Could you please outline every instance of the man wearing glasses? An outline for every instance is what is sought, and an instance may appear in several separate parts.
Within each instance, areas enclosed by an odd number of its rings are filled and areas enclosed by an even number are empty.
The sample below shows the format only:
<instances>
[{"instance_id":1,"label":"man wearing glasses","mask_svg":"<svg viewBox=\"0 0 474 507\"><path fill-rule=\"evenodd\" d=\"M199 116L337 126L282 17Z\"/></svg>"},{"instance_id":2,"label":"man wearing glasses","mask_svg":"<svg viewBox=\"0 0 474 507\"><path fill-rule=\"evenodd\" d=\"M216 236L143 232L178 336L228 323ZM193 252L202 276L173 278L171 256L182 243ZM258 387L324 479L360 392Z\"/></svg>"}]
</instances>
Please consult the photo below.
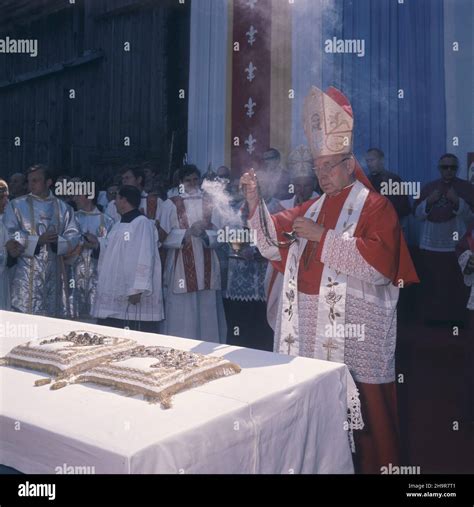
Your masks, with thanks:
<instances>
[{"instance_id":1,"label":"man wearing glasses","mask_svg":"<svg viewBox=\"0 0 474 507\"><path fill-rule=\"evenodd\" d=\"M353 424L358 415L351 412L350 428L362 431L354 431L356 471L362 473L381 473L382 467L399 462L395 375L396 309L400 288L418 281L400 226L396 212L389 200L375 192L352 153L353 115L350 103L339 90L330 87L325 93L314 86L304 102L304 129L313 157L315 174L324 193L321 197L271 216L259 195L255 174L251 169L241 180L249 206L249 225L255 230L259 250L284 277L275 328L274 351L284 355L302 356L345 363L357 384L360 396L361 412L365 427ZM357 412L357 404L350 402L350 410Z\"/></svg>"},{"instance_id":2,"label":"man wearing glasses","mask_svg":"<svg viewBox=\"0 0 474 507\"><path fill-rule=\"evenodd\" d=\"M441 156L439 160L440 178L427 184L422 190L419 198L415 203L415 215L422 223L420 235L420 273L422 281L423 318L428 325L445 322L460 324L464 323L467 294L459 269L455 253L456 246L466 231L467 225L474 216L474 186L456 176L459 166L458 157L448 153Z\"/></svg>"}]
</instances>

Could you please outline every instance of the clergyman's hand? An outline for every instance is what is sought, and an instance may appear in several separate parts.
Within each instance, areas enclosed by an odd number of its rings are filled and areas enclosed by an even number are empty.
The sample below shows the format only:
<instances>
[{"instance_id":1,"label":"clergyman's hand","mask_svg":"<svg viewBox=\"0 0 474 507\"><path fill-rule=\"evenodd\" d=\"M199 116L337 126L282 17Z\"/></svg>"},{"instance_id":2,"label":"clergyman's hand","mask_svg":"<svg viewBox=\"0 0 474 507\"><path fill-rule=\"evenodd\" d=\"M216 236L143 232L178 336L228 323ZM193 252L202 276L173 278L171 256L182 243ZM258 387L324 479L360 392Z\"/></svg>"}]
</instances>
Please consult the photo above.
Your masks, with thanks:
<instances>
[{"instance_id":1,"label":"clergyman's hand","mask_svg":"<svg viewBox=\"0 0 474 507\"><path fill-rule=\"evenodd\" d=\"M319 242L324 232L324 227L316 223L310 219L302 217L297 217L293 224L293 229L297 236L311 241Z\"/></svg>"},{"instance_id":2,"label":"clergyman's hand","mask_svg":"<svg viewBox=\"0 0 474 507\"><path fill-rule=\"evenodd\" d=\"M252 212L258 205L259 195L258 197L257 178L254 169L251 169L243 175L240 179L239 185L243 192L249 206L249 210Z\"/></svg>"},{"instance_id":3,"label":"clergyman's hand","mask_svg":"<svg viewBox=\"0 0 474 507\"><path fill-rule=\"evenodd\" d=\"M138 294L130 295L128 298L128 300L130 304L136 305L140 303L142 294L140 293Z\"/></svg>"},{"instance_id":4,"label":"clergyman's hand","mask_svg":"<svg viewBox=\"0 0 474 507\"><path fill-rule=\"evenodd\" d=\"M93 234L88 232L89 233L84 234L85 237L87 241L86 242L85 241L83 246L86 248L91 249L95 249L99 246L99 242L97 237Z\"/></svg>"},{"instance_id":5,"label":"clergyman's hand","mask_svg":"<svg viewBox=\"0 0 474 507\"><path fill-rule=\"evenodd\" d=\"M201 237L204 233L206 229L206 225L205 225L204 221L201 220L194 223L193 224L190 229L191 230L191 234L196 237Z\"/></svg>"},{"instance_id":6,"label":"clergyman's hand","mask_svg":"<svg viewBox=\"0 0 474 507\"><path fill-rule=\"evenodd\" d=\"M38 243L40 246L57 242L58 238L58 234L54 231L49 230L45 232L39 236Z\"/></svg>"},{"instance_id":7,"label":"clergyman's hand","mask_svg":"<svg viewBox=\"0 0 474 507\"><path fill-rule=\"evenodd\" d=\"M8 253L11 257L15 258L19 257L25 250L25 247L18 242L19 241L14 240L10 239L12 240L7 241L5 245Z\"/></svg>"},{"instance_id":8,"label":"clergyman's hand","mask_svg":"<svg viewBox=\"0 0 474 507\"><path fill-rule=\"evenodd\" d=\"M459 198L457 194L453 188L450 188L446 194L446 198L454 204L455 208L458 208L459 206Z\"/></svg>"},{"instance_id":9,"label":"clergyman's hand","mask_svg":"<svg viewBox=\"0 0 474 507\"><path fill-rule=\"evenodd\" d=\"M471 254L471 255L466 265L464 272L467 275L469 275L473 273L474 271L474 254Z\"/></svg>"},{"instance_id":10,"label":"clergyman's hand","mask_svg":"<svg viewBox=\"0 0 474 507\"><path fill-rule=\"evenodd\" d=\"M427 201L428 206L430 206L438 201L441 197L441 192L439 189L435 189L428 197L426 203Z\"/></svg>"}]
</instances>

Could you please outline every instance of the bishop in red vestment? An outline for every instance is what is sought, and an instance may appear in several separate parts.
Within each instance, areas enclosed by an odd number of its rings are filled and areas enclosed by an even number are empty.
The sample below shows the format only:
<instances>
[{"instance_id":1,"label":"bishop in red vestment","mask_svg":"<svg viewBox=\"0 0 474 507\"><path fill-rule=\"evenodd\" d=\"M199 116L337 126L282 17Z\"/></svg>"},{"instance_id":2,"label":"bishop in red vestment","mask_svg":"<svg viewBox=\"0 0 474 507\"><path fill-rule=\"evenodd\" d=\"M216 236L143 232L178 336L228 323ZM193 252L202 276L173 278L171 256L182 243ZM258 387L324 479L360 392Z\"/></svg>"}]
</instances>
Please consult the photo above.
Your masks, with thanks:
<instances>
[{"instance_id":1,"label":"bishop in red vestment","mask_svg":"<svg viewBox=\"0 0 474 507\"><path fill-rule=\"evenodd\" d=\"M399 443L395 378L396 312L399 289L418 281L399 223L397 214L389 200L374 191L352 153L353 116L350 104L343 94L332 87L325 93L313 86L305 102L304 119L305 133L315 161L315 172L324 194L295 208L270 216L258 194L257 184L253 170L241 177L251 212L249 223L255 231L260 251L284 277L274 338L274 352L342 362L347 365L359 389L364 429L354 433L356 447L355 462L357 473L382 473L382 467L399 464ZM292 242L287 235L293 232L297 240Z\"/></svg>"}]
</instances>

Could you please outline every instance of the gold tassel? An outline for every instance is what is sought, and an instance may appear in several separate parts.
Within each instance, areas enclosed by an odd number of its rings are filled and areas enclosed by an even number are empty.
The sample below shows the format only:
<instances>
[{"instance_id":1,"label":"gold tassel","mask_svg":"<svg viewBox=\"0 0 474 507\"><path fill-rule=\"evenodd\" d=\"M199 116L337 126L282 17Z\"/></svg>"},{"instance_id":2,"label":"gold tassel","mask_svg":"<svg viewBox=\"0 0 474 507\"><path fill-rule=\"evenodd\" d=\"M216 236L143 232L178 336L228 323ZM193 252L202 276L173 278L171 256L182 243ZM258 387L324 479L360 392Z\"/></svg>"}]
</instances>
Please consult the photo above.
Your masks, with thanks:
<instances>
[{"instance_id":1,"label":"gold tassel","mask_svg":"<svg viewBox=\"0 0 474 507\"><path fill-rule=\"evenodd\" d=\"M96 377L92 374L85 372L75 379L75 383L92 383L106 386L120 392L126 396L142 395L145 400L152 404L159 403L163 409L168 409L172 407L172 399L173 395L192 388L200 386L210 381L226 377L240 372L241 368L233 362L228 364L216 366L203 373L198 374L191 378L183 382L178 382L174 385L158 393L149 389L143 388L117 380Z\"/></svg>"},{"instance_id":2,"label":"gold tassel","mask_svg":"<svg viewBox=\"0 0 474 507\"><path fill-rule=\"evenodd\" d=\"M4 365L8 366L17 367L36 370L50 375L54 377L61 375L61 370L57 367L46 364L33 362L15 358L4 358Z\"/></svg>"},{"instance_id":3,"label":"gold tassel","mask_svg":"<svg viewBox=\"0 0 474 507\"><path fill-rule=\"evenodd\" d=\"M62 388L68 385L69 384L65 381L60 381L51 385L50 389L53 390L57 390Z\"/></svg>"},{"instance_id":4,"label":"gold tassel","mask_svg":"<svg viewBox=\"0 0 474 507\"><path fill-rule=\"evenodd\" d=\"M50 378L43 378L45 379L40 379L35 381L34 386L37 386L35 387L46 385L51 383L52 379Z\"/></svg>"}]
</instances>

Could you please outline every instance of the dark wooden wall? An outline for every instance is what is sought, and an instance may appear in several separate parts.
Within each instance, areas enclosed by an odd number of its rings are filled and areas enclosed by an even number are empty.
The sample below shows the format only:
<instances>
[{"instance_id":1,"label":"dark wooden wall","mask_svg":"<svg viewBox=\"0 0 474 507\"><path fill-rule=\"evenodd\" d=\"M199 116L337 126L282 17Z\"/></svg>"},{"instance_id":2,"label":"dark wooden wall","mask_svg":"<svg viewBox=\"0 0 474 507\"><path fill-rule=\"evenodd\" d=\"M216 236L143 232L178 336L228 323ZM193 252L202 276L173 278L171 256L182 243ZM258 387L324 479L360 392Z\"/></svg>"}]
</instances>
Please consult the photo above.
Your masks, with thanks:
<instances>
[{"instance_id":1,"label":"dark wooden wall","mask_svg":"<svg viewBox=\"0 0 474 507\"><path fill-rule=\"evenodd\" d=\"M190 1L181 4L176 0L76 0L71 6L66 0L34 2L0 0L0 38L38 38L38 56L34 58L24 54L0 54L0 177L24 170L33 163L47 163L58 174L80 175L102 179L124 163L152 160L163 174L168 174L170 143L174 131L173 167L179 164L186 150L187 130L187 99L179 99L179 89L187 90L189 62L189 29ZM21 147L14 146L15 136L21 137ZM130 147L124 146L125 136L130 137ZM130 42L130 52L123 50L126 42ZM75 99L68 97L72 88L75 92Z\"/></svg>"}]
</instances>

